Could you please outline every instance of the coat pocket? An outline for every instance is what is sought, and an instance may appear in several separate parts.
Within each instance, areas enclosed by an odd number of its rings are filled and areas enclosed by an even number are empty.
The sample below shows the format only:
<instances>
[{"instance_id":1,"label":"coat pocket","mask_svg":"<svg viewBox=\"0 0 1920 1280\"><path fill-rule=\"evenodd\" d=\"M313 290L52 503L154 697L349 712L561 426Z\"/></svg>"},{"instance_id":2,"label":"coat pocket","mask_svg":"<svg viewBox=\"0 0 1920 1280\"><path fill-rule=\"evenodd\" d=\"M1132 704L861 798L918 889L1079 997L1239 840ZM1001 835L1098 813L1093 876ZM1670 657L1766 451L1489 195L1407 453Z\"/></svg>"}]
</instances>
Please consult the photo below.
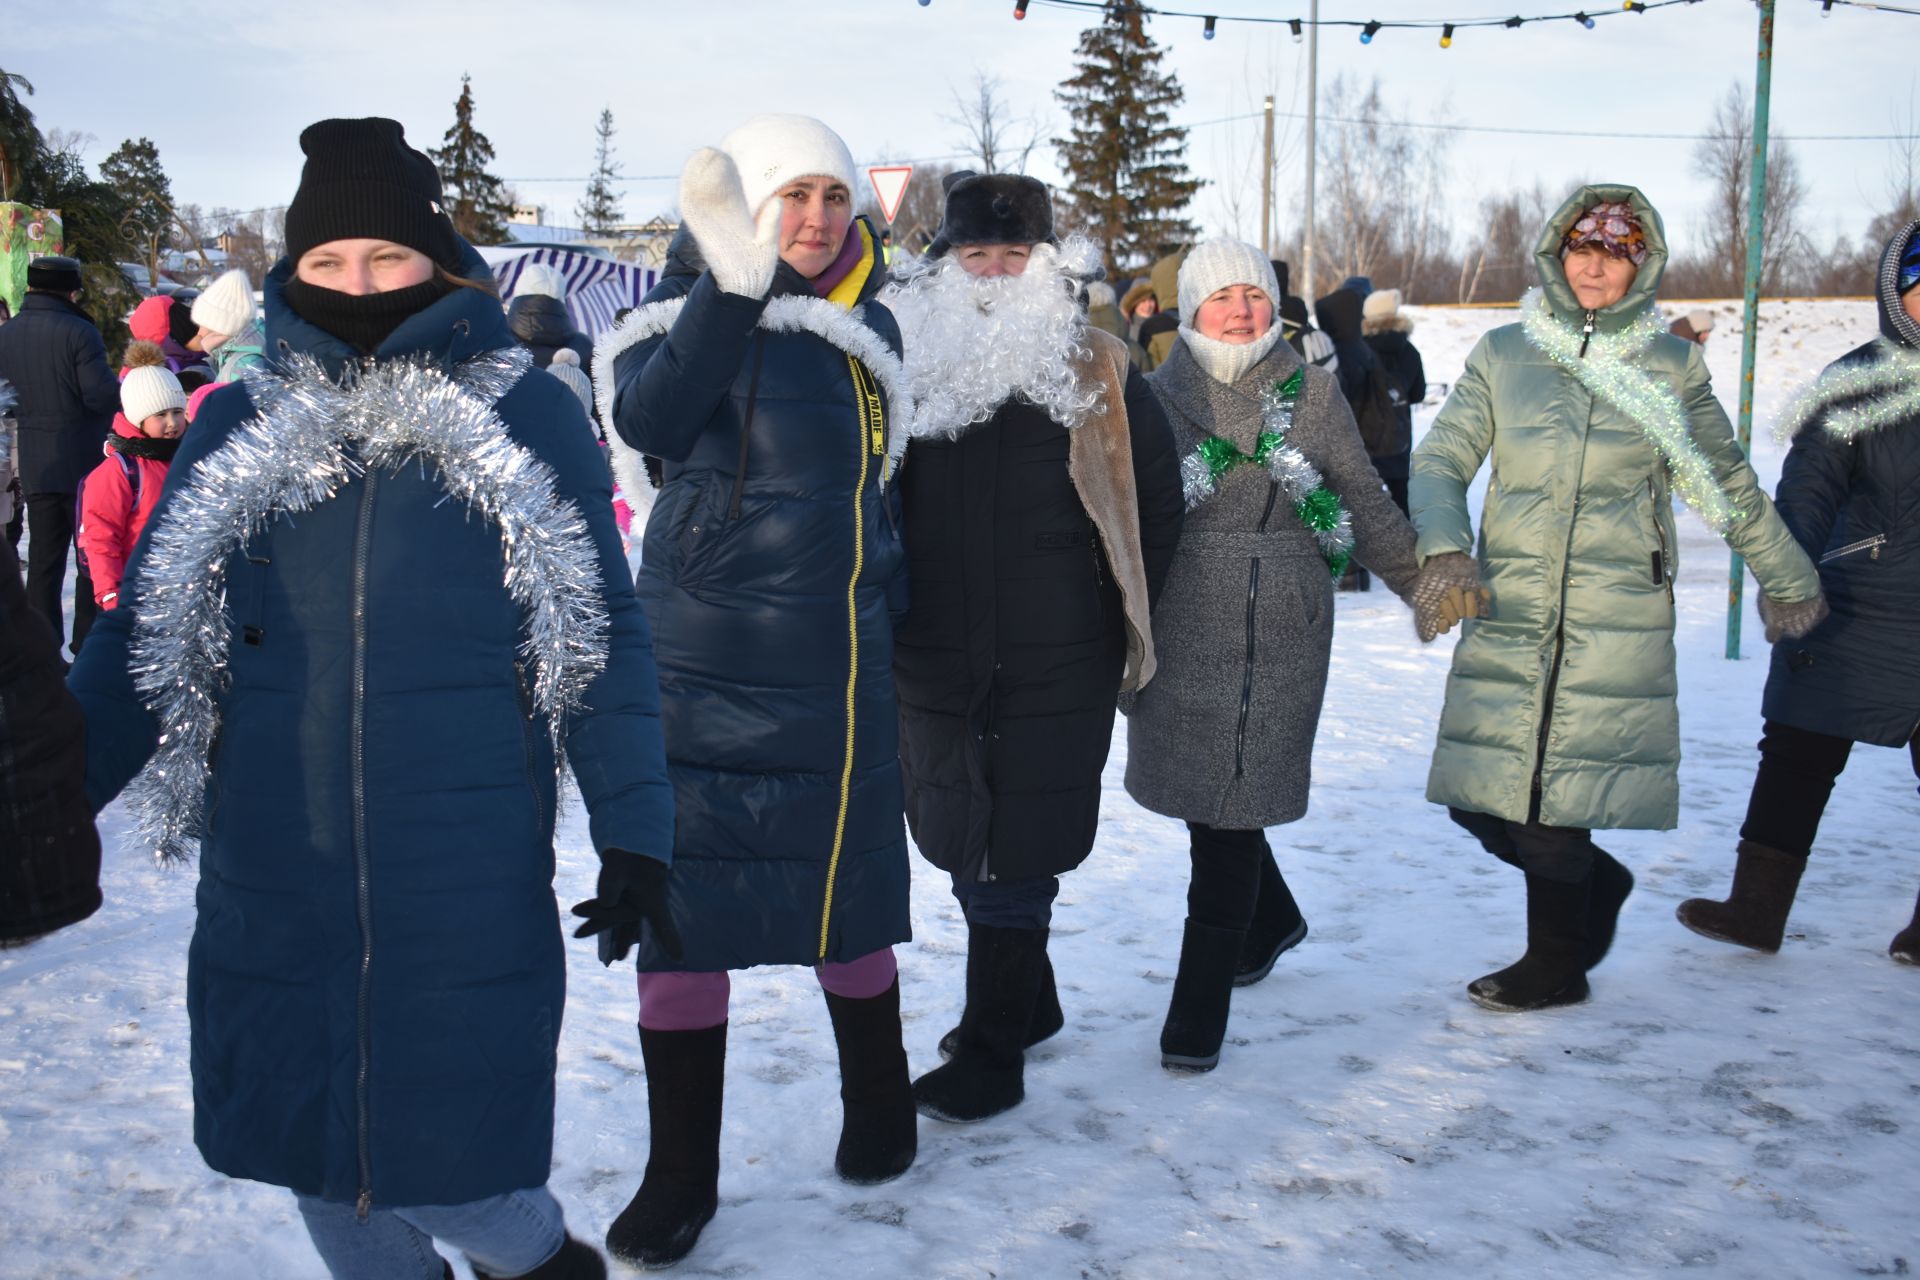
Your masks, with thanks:
<instances>
[{"instance_id":1,"label":"coat pocket","mask_svg":"<svg viewBox=\"0 0 1920 1280\"><path fill-rule=\"evenodd\" d=\"M1883 533L1855 541L1827 552L1821 556L1818 563L1822 565L1856 556L1864 555L1871 560L1878 560L1888 540L1888 536Z\"/></svg>"}]
</instances>

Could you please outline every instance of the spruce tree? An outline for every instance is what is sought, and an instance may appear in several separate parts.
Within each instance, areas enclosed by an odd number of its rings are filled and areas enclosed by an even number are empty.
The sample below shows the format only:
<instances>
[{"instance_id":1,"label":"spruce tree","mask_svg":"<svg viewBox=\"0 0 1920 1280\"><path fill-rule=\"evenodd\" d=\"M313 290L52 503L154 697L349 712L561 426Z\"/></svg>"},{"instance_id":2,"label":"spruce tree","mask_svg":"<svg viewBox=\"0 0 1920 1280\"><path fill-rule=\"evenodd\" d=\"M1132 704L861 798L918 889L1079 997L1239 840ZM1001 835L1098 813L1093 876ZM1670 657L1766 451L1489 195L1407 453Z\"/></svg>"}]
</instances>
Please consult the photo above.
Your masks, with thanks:
<instances>
[{"instance_id":1,"label":"spruce tree","mask_svg":"<svg viewBox=\"0 0 1920 1280\"><path fill-rule=\"evenodd\" d=\"M1103 247L1109 276L1141 266L1193 240L1197 228L1181 215L1202 183L1185 166L1186 129L1170 124L1170 110L1185 99L1175 74L1159 70L1164 54L1145 31L1143 10L1132 0L1115 0L1103 12L1101 25L1082 32L1076 56L1076 72L1054 94L1071 115L1068 137L1054 139L1070 184L1066 197L1076 227Z\"/></svg>"},{"instance_id":2,"label":"spruce tree","mask_svg":"<svg viewBox=\"0 0 1920 1280\"><path fill-rule=\"evenodd\" d=\"M504 194L503 181L486 170L495 155L490 141L473 126L474 104L469 75L463 74L461 93L455 104L455 121L443 137L443 148L427 152L437 164L455 230L471 244L496 244L507 238L504 224L512 209Z\"/></svg>"},{"instance_id":3,"label":"spruce tree","mask_svg":"<svg viewBox=\"0 0 1920 1280\"><path fill-rule=\"evenodd\" d=\"M155 144L145 137L124 142L100 164L100 177L116 191L121 203L120 223L129 241L139 246L139 259L146 263L155 281L159 281L159 255L171 238L175 218L170 183L161 164Z\"/></svg>"},{"instance_id":4,"label":"spruce tree","mask_svg":"<svg viewBox=\"0 0 1920 1280\"><path fill-rule=\"evenodd\" d=\"M618 163L613 160L612 141L614 135L613 118L610 108L605 108L600 115L596 131L596 155L595 168L585 195L577 207L577 213L584 231L591 236L607 236L613 234L623 217L620 199L612 186L620 176Z\"/></svg>"}]
</instances>

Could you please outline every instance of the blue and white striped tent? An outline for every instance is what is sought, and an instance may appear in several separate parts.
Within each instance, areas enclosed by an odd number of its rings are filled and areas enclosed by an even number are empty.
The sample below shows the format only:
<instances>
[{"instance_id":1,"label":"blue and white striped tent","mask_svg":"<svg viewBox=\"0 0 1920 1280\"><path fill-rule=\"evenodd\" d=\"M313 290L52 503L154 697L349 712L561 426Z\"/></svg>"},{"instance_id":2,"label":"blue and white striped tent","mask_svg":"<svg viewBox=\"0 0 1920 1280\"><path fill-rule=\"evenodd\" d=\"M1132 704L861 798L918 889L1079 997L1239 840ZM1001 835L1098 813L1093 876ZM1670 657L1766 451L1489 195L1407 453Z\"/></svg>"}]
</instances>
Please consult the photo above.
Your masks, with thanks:
<instances>
[{"instance_id":1,"label":"blue and white striped tent","mask_svg":"<svg viewBox=\"0 0 1920 1280\"><path fill-rule=\"evenodd\" d=\"M566 307L575 326L593 340L612 328L618 311L638 305L647 292L658 282L659 270L618 262L600 252L552 247L522 249L511 246L482 248L481 252L492 267L502 298L510 300L521 273L531 264L538 263L554 268L567 282Z\"/></svg>"}]
</instances>

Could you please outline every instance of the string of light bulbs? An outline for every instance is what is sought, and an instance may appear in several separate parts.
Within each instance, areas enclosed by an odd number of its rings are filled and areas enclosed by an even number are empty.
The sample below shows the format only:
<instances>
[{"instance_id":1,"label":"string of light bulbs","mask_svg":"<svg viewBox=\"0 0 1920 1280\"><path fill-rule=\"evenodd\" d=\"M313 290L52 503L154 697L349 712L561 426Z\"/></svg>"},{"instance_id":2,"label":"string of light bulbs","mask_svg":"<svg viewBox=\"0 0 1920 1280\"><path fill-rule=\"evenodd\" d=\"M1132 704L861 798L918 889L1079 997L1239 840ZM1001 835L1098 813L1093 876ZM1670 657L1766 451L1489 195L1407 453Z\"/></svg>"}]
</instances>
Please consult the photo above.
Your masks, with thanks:
<instances>
[{"instance_id":1,"label":"string of light bulbs","mask_svg":"<svg viewBox=\"0 0 1920 1280\"><path fill-rule=\"evenodd\" d=\"M1839 4L1847 6L1910 16L1920 16L1920 9L1878 2L1878 0L1811 0L1821 5L1823 18L1831 18L1834 5Z\"/></svg>"},{"instance_id":2,"label":"string of light bulbs","mask_svg":"<svg viewBox=\"0 0 1920 1280\"><path fill-rule=\"evenodd\" d=\"M1382 31L1397 29L1439 31L1440 48L1451 48L1457 31L1475 28L1516 29L1531 23L1570 21L1592 31L1599 19L1630 13L1640 14L1677 5L1698 3L1702 0L1624 0L1617 9L1607 8L1541 15L1479 18L1374 20L1324 18L1320 19L1210 14L1200 11L1160 8L1138 3L1128 5L1146 18L1162 17L1200 19L1205 40L1215 38L1218 25L1223 22L1273 26L1286 25L1296 43L1303 40L1306 27L1337 27L1358 28L1360 43L1370 45ZM1012 17L1023 21L1034 4L1052 8L1103 11L1113 6L1116 0L1015 0ZM1894 8L1867 0L1814 0L1819 3L1842 3L1874 8ZM929 7L933 0L917 0L921 7Z\"/></svg>"}]
</instances>

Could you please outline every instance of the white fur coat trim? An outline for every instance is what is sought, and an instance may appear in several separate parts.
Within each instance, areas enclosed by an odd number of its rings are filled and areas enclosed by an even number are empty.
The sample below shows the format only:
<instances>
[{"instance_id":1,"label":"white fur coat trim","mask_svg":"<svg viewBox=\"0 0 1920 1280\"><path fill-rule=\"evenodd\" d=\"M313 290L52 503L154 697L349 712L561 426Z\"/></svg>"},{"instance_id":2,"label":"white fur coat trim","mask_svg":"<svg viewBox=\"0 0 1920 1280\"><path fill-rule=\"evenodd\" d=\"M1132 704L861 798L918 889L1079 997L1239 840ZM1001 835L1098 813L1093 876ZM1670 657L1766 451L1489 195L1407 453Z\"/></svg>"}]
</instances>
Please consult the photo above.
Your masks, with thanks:
<instances>
[{"instance_id":1,"label":"white fur coat trim","mask_svg":"<svg viewBox=\"0 0 1920 1280\"><path fill-rule=\"evenodd\" d=\"M876 332L861 321L861 309L846 310L822 298L784 294L769 300L757 324L770 333L810 332L859 361L876 377L887 395L889 480L906 446L911 406L904 392L901 363ZM615 359L633 346L669 331L685 304L685 296L640 306L595 346L592 378L602 423L606 426L614 475L637 523L643 526L657 494L646 475L642 455L622 438L614 424Z\"/></svg>"}]
</instances>

